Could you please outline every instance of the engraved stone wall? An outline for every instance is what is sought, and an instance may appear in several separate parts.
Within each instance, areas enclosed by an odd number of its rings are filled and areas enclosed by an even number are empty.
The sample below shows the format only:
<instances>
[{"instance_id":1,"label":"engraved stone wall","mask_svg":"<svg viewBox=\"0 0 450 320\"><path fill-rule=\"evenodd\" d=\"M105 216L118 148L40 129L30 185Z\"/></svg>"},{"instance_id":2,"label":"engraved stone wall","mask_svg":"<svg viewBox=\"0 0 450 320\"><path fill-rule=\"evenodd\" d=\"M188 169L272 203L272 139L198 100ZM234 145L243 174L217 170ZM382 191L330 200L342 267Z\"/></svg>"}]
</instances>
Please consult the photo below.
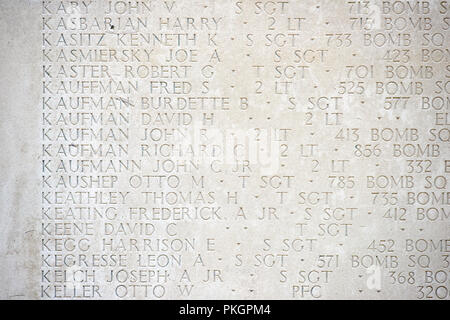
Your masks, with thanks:
<instances>
[{"instance_id":1,"label":"engraved stone wall","mask_svg":"<svg viewBox=\"0 0 450 320\"><path fill-rule=\"evenodd\" d=\"M450 299L450 267L450 115L450 1L393 1L301 0L293 1L169 0L117 1L97 0L1 1L1 29L2 155L0 297L6 299L324 299Z\"/></svg>"}]
</instances>

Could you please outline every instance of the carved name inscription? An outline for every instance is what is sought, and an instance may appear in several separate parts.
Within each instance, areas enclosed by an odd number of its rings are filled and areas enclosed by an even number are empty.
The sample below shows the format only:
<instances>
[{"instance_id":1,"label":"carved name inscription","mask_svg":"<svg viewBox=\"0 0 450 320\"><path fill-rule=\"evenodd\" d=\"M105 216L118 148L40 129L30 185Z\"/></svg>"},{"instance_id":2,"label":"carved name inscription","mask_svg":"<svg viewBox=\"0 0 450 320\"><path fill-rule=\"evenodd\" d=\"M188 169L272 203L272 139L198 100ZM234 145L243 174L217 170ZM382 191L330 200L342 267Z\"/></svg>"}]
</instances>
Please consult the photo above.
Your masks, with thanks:
<instances>
[{"instance_id":1,"label":"carved name inscription","mask_svg":"<svg viewBox=\"0 0 450 320\"><path fill-rule=\"evenodd\" d=\"M450 299L450 53L449 49L450 1L334 1L234 1L222 0L196 1L179 0L171 1L42 0L41 7L41 62L40 133L40 207L35 211L40 218L40 299L435 299Z\"/></svg>"}]
</instances>

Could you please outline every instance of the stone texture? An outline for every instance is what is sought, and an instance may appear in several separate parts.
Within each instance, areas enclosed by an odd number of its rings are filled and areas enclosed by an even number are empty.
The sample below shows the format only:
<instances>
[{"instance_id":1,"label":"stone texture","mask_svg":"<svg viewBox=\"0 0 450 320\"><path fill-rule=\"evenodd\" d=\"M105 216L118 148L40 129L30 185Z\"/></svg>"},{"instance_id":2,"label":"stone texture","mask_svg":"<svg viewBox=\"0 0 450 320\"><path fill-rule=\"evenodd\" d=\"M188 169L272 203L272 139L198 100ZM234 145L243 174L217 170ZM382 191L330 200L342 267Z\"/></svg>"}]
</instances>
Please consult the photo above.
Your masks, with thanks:
<instances>
[{"instance_id":1,"label":"stone texture","mask_svg":"<svg viewBox=\"0 0 450 320\"><path fill-rule=\"evenodd\" d=\"M0 91L2 96L0 226L0 299L449 299L450 128L449 105L450 56L449 51L450 4L445 1L155 1L1 1Z\"/></svg>"}]
</instances>

